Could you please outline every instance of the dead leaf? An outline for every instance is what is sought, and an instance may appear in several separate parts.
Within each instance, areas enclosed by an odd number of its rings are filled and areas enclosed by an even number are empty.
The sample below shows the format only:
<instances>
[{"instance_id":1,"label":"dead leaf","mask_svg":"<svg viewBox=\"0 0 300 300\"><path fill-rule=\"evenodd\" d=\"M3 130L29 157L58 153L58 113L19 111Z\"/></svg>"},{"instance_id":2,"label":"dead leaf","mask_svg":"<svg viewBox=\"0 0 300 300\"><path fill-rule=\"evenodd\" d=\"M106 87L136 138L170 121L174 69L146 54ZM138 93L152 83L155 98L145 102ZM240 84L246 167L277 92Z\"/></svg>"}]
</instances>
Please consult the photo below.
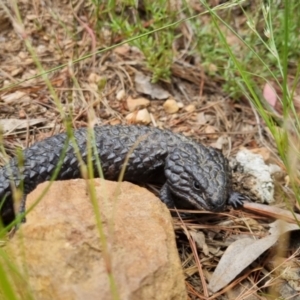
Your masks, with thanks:
<instances>
[{"instance_id":1,"label":"dead leaf","mask_svg":"<svg viewBox=\"0 0 300 300\"><path fill-rule=\"evenodd\" d=\"M190 234L196 243L199 249L202 249L204 254L207 255L209 254L209 250L207 245L206 242L205 236L203 232L199 231L192 231L191 229Z\"/></svg>"},{"instance_id":2,"label":"dead leaf","mask_svg":"<svg viewBox=\"0 0 300 300\"><path fill-rule=\"evenodd\" d=\"M210 144L210 146L211 146L217 149L221 150L223 148L223 144L227 143L226 142L226 138L225 140L224 136L220 136L217 140L216 142Z\"/></svg>"},{"instance_id":3,"label":"dead leaf","mask_svg":"<svg viewBox=\"0 0 300 300\"><path fill-rule=\"evenodd\" d=\"M254 261L263 253L275 244L280 236L282 234L289 231L299 229L299 227L295 224L289 224L283 221L276 221L270 225L270 233L272 234L264 238L258 240L254 240L250 238L246 238L238 240L230 245L226 250L219 263L216 269L211 278L209 285L209 289L213 292L217 292L231 282L234 278Z\"/></svg>"},{"instance_id":4,"label":"dead leaf","mask_svg":"<svg viewBox=\"0 0 300 300\"><path fill-rule=\"evenodd\" d=\"M3 101L7 104L10 104L16 102L20 100L24 97L28 95L27 94L26 92L19 91L14 92L9 94L4 95L1 97Z\"/></svg>"},{"instance_id":5,"label":"dead leaf","mask_svg":"<svg viewBox=\"0 0 300 300\"><path fill-rule=\"evenodd\" d=\"M207 134L211 134L216 133L216 128L214 126L208 125L205 127L205 133Z\"/></svg>"},{"instance_id":6,"label":"dead leaf","mask_svg":"<svg viewBox=\"0 0 300 300\"><path fill-rule=\"evenodd\" d=\"M263 158L263 159L266 163L270 158L271 154L269 149L265 147L260 147L262 148L254 148L250 150L252 153L256 154L260 154Z\"/></svg>"},{"instance_id":7,"label":"dead leaf","mask_svg":"<svg viewBox=\"0 0 300 300\"><path fill-rule=\"evenodd\" d=\"M124 56L128 55L131 49L131 48L128 44L124 44L120 46L115 48L114 50L113 48L113 52L118 54Z\"/></svg>"},{"instance_id":8,"label":"dead leaf","mask_svg":"<svg viewBox=\"0 0 300 300\"><path fill-rule=\"evenodd\" d=\"M277 95L275 90L270 83L267 82L264 87L263 91L263 95L267 102L274 108L277 101Z\"/></svg>"},{"instance_id":9,"label":"dead leaf","mask_svg":"<svg viewBox=\"0 0 300 300\"><path fill-rule=\"evenodd\" d=\"M145 75L139 72L136 72L135 77L135 82L136 90L141 93L151 96L152 99L160 99L158 100L166 99L170 96L169 93L157 84L155 83L151 83L151 77Z\"/></svg>"},{"instance_id":10,"label":"dead leaf","mask_svg":"<svg viewBox=\"0 0 300 300\"><path fill-rule=\"evenodd\" d=\"M204 112L201 112L197 114L197 122L199 125L203 125L207 123L207 120Z\"/></svg>"},{"instance_id":11,"label":"dead leaf","mask_svg":"<svg viewBox=\"0 0 300 300\"><path fill-rule=\"evenodd\" d=\"M210 125L206 125L204 129L204 133L207 134L209 134L212 139L220 137L219 136L219 135L214 133L218 132L217 131L216 127Z\"/></svg>"},{"instance_id":12,"label":"dead leaf","mask_svg":"<svg viewBox=\"0 0 300 300\"><path fill-rule=\"evenodd\" d=\"M269 225L270 228L269 231L270 234L278 237L279 236L284 233L295 230L299 230L300 229L298 225L299 224L291 224L281 220L276 220L276 221L270 224Z\"/></svg>"},{"instance_id":13,"label":"dead leaf","mask_svg":"<svg viewBox=\"0 0 300 300\"><path fill-rule=\"evenodd\" d=\"M41 123L45 122L48 120L45 118L39 118L35 119L26 120L20 119L1 119L0 122L0 126L5 134L7 135L16 130L25 129L29 126L32 126Z\"/></svg>"}]
</instances>

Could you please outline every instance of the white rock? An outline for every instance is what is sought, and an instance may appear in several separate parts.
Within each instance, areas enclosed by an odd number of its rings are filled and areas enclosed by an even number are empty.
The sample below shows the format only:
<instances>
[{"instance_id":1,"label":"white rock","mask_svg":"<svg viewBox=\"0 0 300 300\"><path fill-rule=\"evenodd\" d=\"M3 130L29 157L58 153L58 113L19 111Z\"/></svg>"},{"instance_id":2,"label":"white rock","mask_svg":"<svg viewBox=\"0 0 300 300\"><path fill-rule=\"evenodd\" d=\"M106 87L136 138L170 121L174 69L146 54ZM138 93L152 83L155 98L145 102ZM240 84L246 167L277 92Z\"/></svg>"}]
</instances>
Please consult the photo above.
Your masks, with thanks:
<instances>
[{"instance_id":1,"label":"white rock","mask_svg":"<svg viewBox=\"0 0 300 300\"><path fill-rule=\"evenodd\" d=\"M261 155L252 153L252 152L246 149L243 149L238 152L236 156L237 161L243 169L244 173L249 174L253 176L255 180L254 181L253 186L249 187L261 200L263 202L270 203L274 202L274 185L273 181L271 177L272 170L273 168L265 164L265 163Z\"/></svg>"}]
</instances>

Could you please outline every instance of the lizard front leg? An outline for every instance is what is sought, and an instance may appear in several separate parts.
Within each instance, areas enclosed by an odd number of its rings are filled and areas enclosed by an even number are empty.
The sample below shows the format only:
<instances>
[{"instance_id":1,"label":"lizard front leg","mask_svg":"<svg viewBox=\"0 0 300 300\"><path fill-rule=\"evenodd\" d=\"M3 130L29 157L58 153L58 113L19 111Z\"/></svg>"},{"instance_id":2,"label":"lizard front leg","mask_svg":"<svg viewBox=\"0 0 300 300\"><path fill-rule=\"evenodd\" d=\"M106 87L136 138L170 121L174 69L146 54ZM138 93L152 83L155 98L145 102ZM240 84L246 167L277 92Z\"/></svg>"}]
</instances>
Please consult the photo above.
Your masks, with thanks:
<instances>
[{"instance_id":1,"label":"lizard front leg","mask_svg":"<svg viewBox=\"0 0 300 300\"><path fill-rule=\"evenodd\" d=\"M173 196L169 188L167 183L165 183L162 187L160 191L160 198L163 203L170 209L175 208L175 204Z\"/></svg>"}]
</instances>

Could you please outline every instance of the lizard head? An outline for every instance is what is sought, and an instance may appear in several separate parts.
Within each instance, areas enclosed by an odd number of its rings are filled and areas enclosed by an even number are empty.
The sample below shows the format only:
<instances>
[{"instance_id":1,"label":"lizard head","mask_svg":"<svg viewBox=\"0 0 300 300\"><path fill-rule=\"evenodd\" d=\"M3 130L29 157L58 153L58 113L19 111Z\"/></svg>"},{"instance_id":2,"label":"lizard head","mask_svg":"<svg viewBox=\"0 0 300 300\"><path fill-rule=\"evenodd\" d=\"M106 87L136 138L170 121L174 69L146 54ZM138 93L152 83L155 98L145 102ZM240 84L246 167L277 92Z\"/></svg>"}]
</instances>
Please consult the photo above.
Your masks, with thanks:
<instances>
[{"instance_id":1,"label":"lizard head","mask_svg":"<svg viewBox=\"0 0 300 300\"><path fill-rule=\"evenodd\" d=\"M224 210L231 188L231 174L227 159L222 154L219 150L203 146L204 145L193 143L187 143L182 147L173 149L166 158L165 173L168 187L176 199L176 206L179 208L187 208L189 207L214 211L220 211Z\"/></svg>"}]
</instances>

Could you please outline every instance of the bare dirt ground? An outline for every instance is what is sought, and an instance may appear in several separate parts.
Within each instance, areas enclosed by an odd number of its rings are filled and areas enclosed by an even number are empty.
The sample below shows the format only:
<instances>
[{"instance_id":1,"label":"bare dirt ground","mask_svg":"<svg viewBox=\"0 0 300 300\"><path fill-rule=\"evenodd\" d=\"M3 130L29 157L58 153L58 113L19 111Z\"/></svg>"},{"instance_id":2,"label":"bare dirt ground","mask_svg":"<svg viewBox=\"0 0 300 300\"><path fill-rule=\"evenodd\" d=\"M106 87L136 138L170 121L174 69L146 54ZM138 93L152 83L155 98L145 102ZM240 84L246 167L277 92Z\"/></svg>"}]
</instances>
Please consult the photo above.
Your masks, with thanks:
<instances>
[{"instance_id":1,"label":"bare dirt ground","mask_svg":"<svg viewBox=\"0 0 300 300\"><path fill-rule=\"evenodd\" d=\"M75 129L90 124L135 124L140 123L180 132L206 145L221 148L226 156L233 156L242 146L250 149L263 148L270 160L282 166L271 138L252 106L244 98L237 102L227 97L222 90L220 81L209 78L201 67L201 63L184 55L184 49L177 53L171 69L171 80L154 85L150 84L151 74L145 66L145 59L142 53L135 47L125 44L106 52L94 55L73 64L71 62L98 49L103 49L112 43L110 32L103 28L101 30L102 39L98 39L91 28L96 28L94 21L89 19L90 9L83 1L76 2L72 9L69 1L23 1L18 2L23 25L17 21L16 14L9 18L4 11L0 11L0 58L1 62L0 79L1 88L21 81L23 82L0 92L0 117L3 128L3 144L8 156L14 156L17 147L25 148L35 142L65 130L64 121L68 120ZM186 284L191 299L204 299L200 277L204 276L216 266L217 257L208 259L201 253L195 254L195 249L185 237L180 221L175 224L178 231L178 244L187 280ZM222 218L236 221L242 217L257 221L260 217L241 211L231 211L230 214L207 216L201 219L202 226L195 221L189 224L190 228L210 228L207 233L215 232L214 224ZM32 77L42 72L34 61L39 61L45 71L63 65L47 75L55 92L51 91L42 77ZM222 240L238 231L233 225L226 228L219 228ZM24 41L30 41L35 54L30 53ZM251 270L246 274L260 277L262 273L257 269L253 275ZM1 152L0 160L2 166L8 159ZM140 100L142 105L132 108L136 99ZM176 100L169 106L165 104L167 99ZM219 295L214 295L218 299L226 299ZM57 103L61 104L62 111L59 110ZM54 92L57 96L57 102L55 101Z\"/></svg>"}]
</instances>

